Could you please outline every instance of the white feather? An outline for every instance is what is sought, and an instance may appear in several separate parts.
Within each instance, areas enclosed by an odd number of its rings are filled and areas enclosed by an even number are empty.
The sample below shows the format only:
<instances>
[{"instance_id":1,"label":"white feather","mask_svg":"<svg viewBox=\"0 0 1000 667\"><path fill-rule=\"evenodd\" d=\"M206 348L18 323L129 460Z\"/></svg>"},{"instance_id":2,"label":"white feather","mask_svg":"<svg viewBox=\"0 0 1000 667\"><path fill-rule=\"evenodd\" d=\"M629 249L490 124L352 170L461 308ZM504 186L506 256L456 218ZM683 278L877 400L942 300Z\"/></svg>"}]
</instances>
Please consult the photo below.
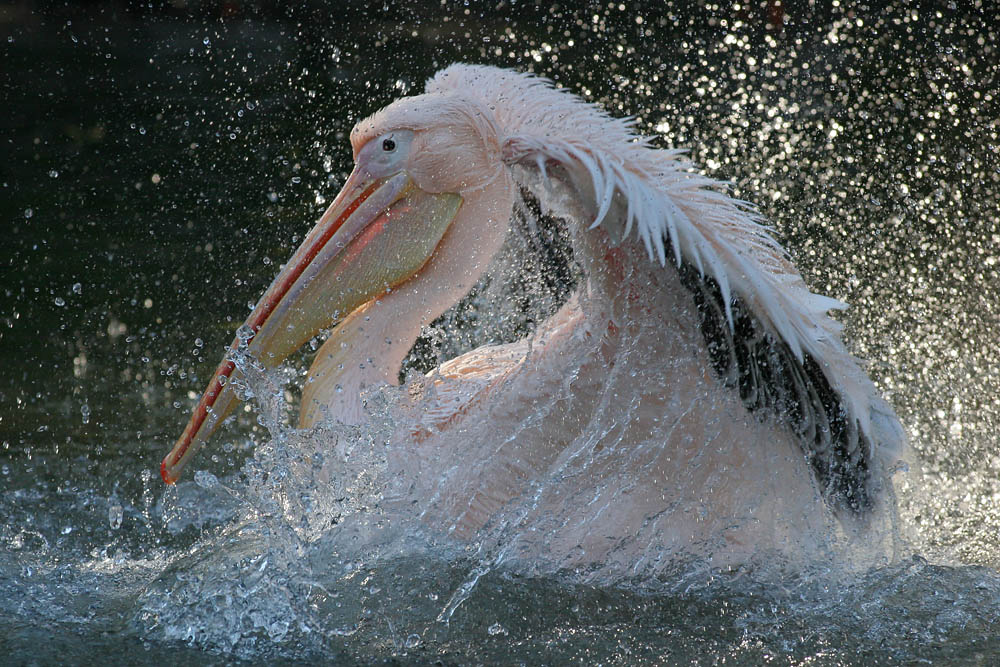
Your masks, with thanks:
<instances>
[{"instance_id":1,"label":"white feather","mask_svg":"<svg viewBox=\"0 0 1000 667\"><path fill-rule=\"evenodd\" d=\"M632 133L633 119L614 119L598 108L534 75L481 66L452 65L428 81L427 92L450 92L476 96L494 114L506 162L536 169L543 180L549 178L545 164L558 164L569 173L584 176L590 187L577 191L586 208L596 212L591 227L606 225L616 192L627 201L621 236L635 235L653 261L666 265L664 238L669 238L677 265L687 262L716 281L721 292L729 325L733 328L732 297L737 294L760 321L789 346L800 362L807 353L817 361L846 409L877 448L874 453L890 467L906 452L905 437L892 411L839 339L840 325L826 314L828 310L846 308L840 301L811 293L752 204L728 196L726 184L696 173L682 151L651 148L651 139ZM873 427L871 414L879 415Z\"/></svg>"}]
</instances>

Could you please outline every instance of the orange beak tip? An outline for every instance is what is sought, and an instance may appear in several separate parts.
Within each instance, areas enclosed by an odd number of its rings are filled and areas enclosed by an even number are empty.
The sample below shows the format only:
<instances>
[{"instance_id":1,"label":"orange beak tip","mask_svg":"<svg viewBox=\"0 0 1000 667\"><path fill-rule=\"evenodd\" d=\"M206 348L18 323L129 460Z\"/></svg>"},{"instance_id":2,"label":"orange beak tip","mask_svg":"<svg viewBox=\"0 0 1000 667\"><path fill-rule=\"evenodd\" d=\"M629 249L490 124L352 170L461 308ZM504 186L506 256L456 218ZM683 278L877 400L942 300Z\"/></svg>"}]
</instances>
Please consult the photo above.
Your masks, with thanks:
<instances>
[{"instance_id":1,"label":"orange beak tip","mask_svg":"<svg viewBox=\"0 0 1000 667\"><path fill-rule=\"evenodd\" d=\"M172 477L169 472L167 466L167 458L164 458L161 464L160 473L161 471L161 477L166 485L173 485L177 481L177 477Z\"/></svg>"}]
</instances>

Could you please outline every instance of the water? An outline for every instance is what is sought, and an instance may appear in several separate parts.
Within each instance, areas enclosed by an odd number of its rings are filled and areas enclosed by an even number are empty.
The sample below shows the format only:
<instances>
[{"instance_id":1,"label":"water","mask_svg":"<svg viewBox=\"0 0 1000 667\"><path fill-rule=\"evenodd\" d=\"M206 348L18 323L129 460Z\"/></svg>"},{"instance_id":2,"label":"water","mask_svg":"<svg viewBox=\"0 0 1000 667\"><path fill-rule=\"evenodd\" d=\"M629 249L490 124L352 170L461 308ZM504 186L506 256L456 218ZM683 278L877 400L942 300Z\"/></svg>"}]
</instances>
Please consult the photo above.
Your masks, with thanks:
<instances>
[{"instance_id":1,"label":"water","mask_svg":"<svg viewBox=\"0 0 1000 667\"><path fill-rule=\"evenodd\" d=\"M783 32L763 30L757 10L611 7L581 13L532 7L448 16L411 3L382 12L264 11L220 18L188 10L61 9L45 14L7 12L0 33L4 100L0 210L8 232L2 255L0 346L0 645L13 662L96 662L128 655L137 662L319 659L484 662L697 662L861 664L921 662L992 663L998 653L1000 469L995 432L1000 421L1000 370L997 365L1000 166L997 159L995 30L983 10L897 4L853 14L790 6ZM764 207L813 288L852 303L846 322L850 343L899 412L924 470L901 484L899 558L858 572L823 563L798 571L679 568L661 581L604 583L497 562L495 544L457 546L426 530L385 520L392 507L379 504L379 432L298 434L285 426L302 358L253 384L253 408L177 488L164 489L155 470L249 307L343 181L351 164L345 136L354 122L456 59L486 62L542 72L662 135L664 145L690 145L695 159ZM525 240L508 247L513 266L533 265L516 281L502 275L422 338L407 367L421 370L459 350L528 330L545 309L565 297L572 273L524 248ZM355 443L357 455L330 486L316 490L310 450L336 436ZM524 314L525 294L541 297L540 311Z\"/></svg>"}]
</instances>

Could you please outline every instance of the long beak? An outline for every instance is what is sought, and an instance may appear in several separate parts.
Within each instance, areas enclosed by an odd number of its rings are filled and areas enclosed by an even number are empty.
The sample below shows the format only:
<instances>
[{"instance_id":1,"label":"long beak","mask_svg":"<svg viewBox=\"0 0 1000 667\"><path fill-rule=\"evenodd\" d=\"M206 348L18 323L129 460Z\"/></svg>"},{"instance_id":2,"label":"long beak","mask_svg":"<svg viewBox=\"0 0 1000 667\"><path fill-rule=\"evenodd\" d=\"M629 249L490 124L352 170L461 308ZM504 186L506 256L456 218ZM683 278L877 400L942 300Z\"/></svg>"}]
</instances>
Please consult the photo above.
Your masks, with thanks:
<instances>
[{"instance_id":1,"label":"long beak","mask_svg":"<svg viewBox=\"0 0 1000 667\"><path fill-rule=\"evenodd\" d=\"M277 366L321 330L330 327L358 307L406 281L424 266L456 215L463 199L457 194L432 194L419 190L404 171L378 181L356 168L340 193L256 305L211 380L180 439L161 463L161 476L168 485L175 482L190 459L231 412L239 400L229 381L240 374L230 357L242 345L265 369Z\"/></svg>"}]
</instances>

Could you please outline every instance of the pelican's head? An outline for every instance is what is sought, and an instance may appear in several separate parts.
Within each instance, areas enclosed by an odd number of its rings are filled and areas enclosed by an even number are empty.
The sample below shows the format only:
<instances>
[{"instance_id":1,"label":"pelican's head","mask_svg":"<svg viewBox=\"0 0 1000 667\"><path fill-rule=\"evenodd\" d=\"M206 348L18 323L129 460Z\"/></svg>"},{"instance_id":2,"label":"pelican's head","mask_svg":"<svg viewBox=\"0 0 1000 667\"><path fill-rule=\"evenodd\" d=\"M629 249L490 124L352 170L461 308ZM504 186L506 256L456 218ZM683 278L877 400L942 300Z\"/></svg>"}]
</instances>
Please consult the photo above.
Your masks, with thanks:
<instances>
[{"instance_id":1,"label":"pelican's head","mask_svg":"<svg viewBox=\"0 0 1000 667\"><path fill-rule=\"evenodd\" d=\"M386 356L371 363L391 382L422 324L431 321L465 294L475 283L507 233L513 198L513 183L501 160L499 135L489 112L478 102L453 94L430 94L401 99L356 125L350 136L356 165L342 190L258 302L242 329L253 335L233 342L234 350L240 344L266 368L274 367L321 331L337 324L366 304L379 300L383 313L402 333L390 355L369 348L365 356ZM181 438L162 462L161 475L168 484L176 481L187 462L238 402L228 382L238 370L227 357L218 367ZM361 335L359 328L340 334L345 337Z\"/></svg>"}]
</instances>

